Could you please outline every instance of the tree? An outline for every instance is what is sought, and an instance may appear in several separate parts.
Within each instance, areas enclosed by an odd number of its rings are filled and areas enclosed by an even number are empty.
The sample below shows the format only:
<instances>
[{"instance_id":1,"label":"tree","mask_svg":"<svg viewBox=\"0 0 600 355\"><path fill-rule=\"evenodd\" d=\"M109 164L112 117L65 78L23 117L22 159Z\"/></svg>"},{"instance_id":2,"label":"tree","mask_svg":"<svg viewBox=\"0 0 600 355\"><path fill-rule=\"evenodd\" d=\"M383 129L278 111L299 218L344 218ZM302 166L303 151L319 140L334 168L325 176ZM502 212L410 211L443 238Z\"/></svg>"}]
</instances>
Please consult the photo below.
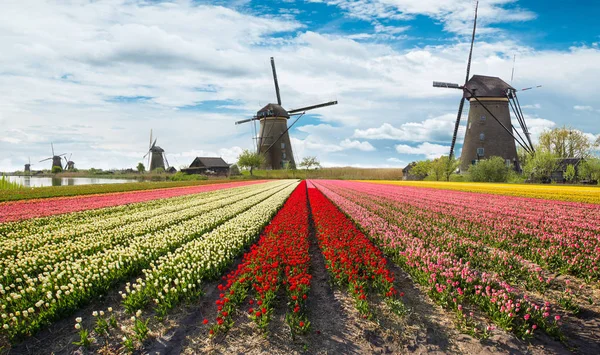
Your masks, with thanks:
<instances>
[{"instance_id":1,"label":"tree","mask_svg":"<svg viewBox=\"0 0 600 355\"><path fill-rule=\"evenodd\" d=\"M264 164L265 160L264 156L258 153L253 153L246 149L238 157L238 161L237 165L243 168L247 168L250 170L250 174L253 175L253 169L258 168Z\"/></svg>"},{"instance_id":2,"label":"tree","mask_svg":"<svg viewBox=\"0 0 600 355\"><path fill-rule=\"evenodd\" d=\"M234 164L230 166L230 176L233 176L240 175L240 171L238 165Z\"/></svg>"},{"instance_id":3,"label":"tree","mask_svg":"<svg viewBox=\"0 0 600 355\"><path fill-rule=\"evenodd\" d=\"M558 164L557 160L557 156L551 152L544 149L538 149L529 159L525 165L523 166L523 170L526 176L538 181L545 181L550 180L552 172L556 169Z\"/></svg>"},{"instance_id":4,"label":"tree","mask_svg":"<svg viewBox=\"0 0 600 355\"><path fill-rule=\"evenodd\" d=\"M538 149L543 149L553 154L558 158L568 158L572 157L579 158L585 158L590 156L592 148L598 145L599 141L592 142L583 132L564 126L561 128L555 128L551 130L543 132L540 136L539 140Z\"/></svg>"},{"instance_id":5,"label":"tree","mask_svg":"<svg viewBox=\"0 0 600 355\"><path fill-rule=\"evenodd\" d=\"M443 179L450 181L450 176L455 172L459 165L459 161L453 157L450 161L447 156L441 156L441 157L434 159L431 164L431 173L437 182Z\"/></svg>"},{"instance_id":6,"label":"tree","mask_svg":"<svg viewBox=\"0 0 600 355\"><path fill-rule=\"evenodd\" d=\"M573 182L573 181L575 178L576 172L575 168L572 164L568 164L566 170L563 175L564 178L569 182Z\"/></svg>"},{"instance_id":7,"label":"tree","mask_svg":"<svg viewBox=\"0 0 600 355\"><path fill-rule=\"evenodd\" d=\"M59 166L53 166L51 170L51 171L53 174L60 173L64 170Z\"/></svg>"},{"instance_id":8,"label":"tree","mask_svg":"<svg viewBox=\"0 0 600 355\"><path fill-rule=\"evenodd\" d=\"M136 168L139 173L143 173L145 171L145 167L143 163L139 162Z\"/></svg>"},{"instance_id":9,"label":"tree","mask_svg":"<svg viewBox=\"0 0 600 355\"><path fill-rule=\"evenodd\" d=\"M507 182L510 168L506 166L505 160L501 157L495 156L488 159L480 160L476 164L471 166L468 170L470 180L476 182Z\"/></svg>"},{"instance_id":10,"label":"tree","mask_svg":"<svg viewBox=\"0 0 600 355\"><path fill-rule=\"evenodd\" d=\"M579 175L581 179L591 181L600 181L600 158L590 157L581 163L579 167Z\"/></svg>"},{"instance_id":11,"label":"tree","mask_svg":"<svg viewBox=\"0 0 600 355\"><path fill-rule=\"evenodd\" d=\"M420 179L424 179L426 177L431 173L432 167L432 161L430 160L422 160L424 161L419 161L414 165L410 171L410 175L413 175Z\"/></svg>"},{"instance_id":12,"label":"tree","mask_svg":"<svg viewBox=\"0 0 600 355\"><path fill-rule=\"evenodd\" d=\"M304 157L302 161L299 165L301 167L305 167L307 171L308 170L312 168L312 167L319 168L321 167L320 163L316 157L314 156L306 156L308 157Z\"/></svg>"}]
</instances>

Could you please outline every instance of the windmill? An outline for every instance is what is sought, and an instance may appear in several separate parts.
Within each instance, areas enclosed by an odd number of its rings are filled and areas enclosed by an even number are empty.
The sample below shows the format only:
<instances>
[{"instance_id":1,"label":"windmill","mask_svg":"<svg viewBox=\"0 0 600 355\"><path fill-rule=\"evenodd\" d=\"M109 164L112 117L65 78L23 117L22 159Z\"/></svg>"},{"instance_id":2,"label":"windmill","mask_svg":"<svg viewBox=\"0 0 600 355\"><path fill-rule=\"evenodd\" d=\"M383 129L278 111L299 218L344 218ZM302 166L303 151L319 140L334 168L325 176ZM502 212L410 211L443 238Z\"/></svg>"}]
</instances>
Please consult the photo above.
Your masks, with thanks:
<instances>
[{"instance_id":1,"label":"windmill","mask_svg":"<svg viewBox=\"0 0 600 355\"><path fill-rule=\"evenodd\" d=\"M26 164L24 164L24 172L26 173L30 173L31 171L31 166L34 164L31 164L30 157L28 157L28 163Z\"/></svg>"},{"instance_id":2,"label":"windmill","mask_svg":"<svg viewBox=\"0 0 600 355\"><path fill-rule=\"evenodd\" d=\"M72 152L69 156L68 160L65 155L65 157L63 157L65 161L65 170L70 171L75 170L75 163L71 160L72 154Z\"/></svg>"},{"instance_id":3,"label":"windmill","mask_svg":"<svg viewBox=\"0 0 600 355\"><path fill-rule=\"evenodd\" d=\"M283 168L288 164L295 168L295 162L288 132L299 119L307 111L327 106L336 105L338 101L333 101L286 111L282 106L274 59L270 58L277 100L277 103L269 103L258 111L256 115L251 118L239 121L235 125L260 120L260 127L258 136L257 149L258 153L265 156L265 168L274 170ZM292 116L298 116L294 122L288 127L287 121Z\"/></svg>"},{"instance_id":4,"label":"windmill","mask_svg":"<svg viewBox=\"0 0 600 355\"><path fill-rule=\"evenodd\" d=\"M434 87L458 89L464 92L460 101L451 144L449 156L453 157L456 140L465 101L469 101L470 107L467 125L460 161L460 171L466 171L470 165L474 164L481 159L494 156L499 156L505 159L507 165L512 165L516 170L520 170L515 142L519 144L526 152L533 153L534 149L531 139L519 102L516 89L497 77L474 75L469 79L476 30L478 2L476 2L474 22L465 80L464 85L442 82L433 82ZM511 121L510 110L512 110L522 130L524 137L514 128Z\"/></svg>"},{"instance_id":5,"label":"windmill","mask_svg":"<svg viewBox=\"0 0 600 355\"><path fill-rule=\"evenodd\" d=\"M55 155L53 147L53 143L51 143L52 155L52 157L47 158L40 161L41 162L47 161L48 160L52 160L52 169L56 168L54 167L59 167L62 171L62 156L66 155L66 153Z\"/></svg>"},{"instance_id":6,"label":"windmill","mask_svg":"<svg viewBox=\"0 0 600 355\"><path fill-rule=\"evenodd\" d=\"M150 132L150 138L148 151L142 159L145 159L148 155L148 161L149 171L152 171L158 168L165 170L165 161L167 169L169 166L164 149L156 145L157 139L156 137L152 142L152 129Z\"/></svg>"}]
</instances>

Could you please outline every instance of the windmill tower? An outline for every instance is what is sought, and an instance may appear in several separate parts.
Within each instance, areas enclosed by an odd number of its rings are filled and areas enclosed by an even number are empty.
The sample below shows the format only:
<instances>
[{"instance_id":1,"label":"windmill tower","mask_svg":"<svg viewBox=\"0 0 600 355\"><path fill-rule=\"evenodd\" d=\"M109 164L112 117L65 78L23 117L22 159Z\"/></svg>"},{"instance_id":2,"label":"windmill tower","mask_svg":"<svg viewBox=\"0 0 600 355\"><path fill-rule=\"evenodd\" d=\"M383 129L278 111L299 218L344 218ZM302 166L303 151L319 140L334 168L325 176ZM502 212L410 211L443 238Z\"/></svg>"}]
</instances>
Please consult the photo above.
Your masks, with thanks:
<instances>
[{"instance_id":1,"label":"windmill tower","mask_svg":"<svg viewBox=\"0 0 600 355\"><path fill-rule=\"evenodd\" d=\"M465 136L460 161L460 171L463 172L478 161L494 156L502 157L508 166L512 166L516 170L520 170L515 142L531 154L534 150L529 131L525 122L517 96L517 90L498 77L474 75L469 79L472 56L476 30L478 1L476 4L473 30L465 80L464 85L441 82L434 82L432 86L446 88L459 89L463 91L463 95L460 100L458 112L451 144L449 156L453 157L456 140L465 101L468 100L470 107ZM513 127L510 114L511 108L525 136L525 138Z\"/></svg>"},{"instance_id":2,"label":"windmill tower","mask_svg":"<svg viewBox=\"0 0 600 355\"><path fill-rule=\"evenodd\" d=\"M158 169L156 168L161 168L165 171L165 161L167 169L169 166L164 149L156 145L157 139L156 137L152 142L152 129L150 135L150 141L148 151L142 159L145 159L148 155L148 160L149 172Z\"/></svg>"},{"instance_id":3,"label":"windmill tower","mask_svg":"<svg viewBox=\"0 0 600 355\"><path fill-rule=\"evenodd\" d=\"M28 163L26 164L24 164L24 173L30 173L31 171L31 167L33 164L32 165L29 157L28 158Z\"/></svg>"},{"instance_id":4,"label":"windmill tower","mask_svg":"<svg viewBox=\"0 0 600 355\"><path fill-rule=\"evenodd\" d=\"M66 153L55 155L53 147L53 143L51 143L52 155L52 157L47 158L40 161L41 162L47 161L48 160L52 160L52 169L54 169L54 167L60 167L61 171L63 169L62 164L62 156L66 155Z\"/></svg>"},{"instance_id":5,"label":"windmill tower","mask_svg":"<svg viewBox=\"0 0 600 355\"><path fill-rule=\"evenodd\" d=\"M337 104L337 101L333 101L286 111L282 106L274 59L270 57L271 63L276 95L278 104L270 103L260 109L254 117L236 122L235 125L258 120L260 120L260 125L257 144L257 152L265 156L265 168L275 170L284 168L288 164L295 168L295 162L288 132L298 120L307 111ZM288 128L287 121L292 116L299 116Z\"/></svg>"},{"instance_id":6,"label":"windmill tower","mask_svg":"<svg viewBox=\"0 0 600 355\"><path fill-rule=\"evenodd\" d=\"M75 163L71 160L72 154L72 152L67 160L66 156L64 157L63 157L65 161L65 170L70 171L75 170Z\"/></svg>"}]
</instances>

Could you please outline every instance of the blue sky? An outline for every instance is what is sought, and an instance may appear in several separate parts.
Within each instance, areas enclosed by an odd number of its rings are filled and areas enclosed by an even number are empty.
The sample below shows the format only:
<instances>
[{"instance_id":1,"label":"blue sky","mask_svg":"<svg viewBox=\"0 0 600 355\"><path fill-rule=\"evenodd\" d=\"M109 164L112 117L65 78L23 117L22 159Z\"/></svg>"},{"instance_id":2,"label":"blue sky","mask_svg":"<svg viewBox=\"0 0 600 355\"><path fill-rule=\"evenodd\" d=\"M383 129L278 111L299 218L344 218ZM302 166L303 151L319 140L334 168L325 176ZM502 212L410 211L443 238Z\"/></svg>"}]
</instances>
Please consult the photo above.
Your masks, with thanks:
<instances>
[{"instance_id":1,"label":"blue sky","mask_svg":"<svg viewBox=\"0 0 600 355\"><path fill-rule=\"evenodd\" d=\"M389 0L157 1L119 0L23 1L11 0L0 3L0 139L0 171L20 170L29 157L35 162L49 155L51 141L57 150L72 153L77 167L122 168L135 166L145 153L150 128L176 167L190 163L196 155L219 155L233 163L241 150L253 147L253 128L250 124L235 126L234 121L252 116L263 105L275 99L268 57L275 56L284 106L290 108L337 99L340 105L314 111L300 119L290 132L296 160L314 154L327 166L401 167L412 161L447 154L460 95L454 91L431 88L432 80L460 82L465 72L474 4L471 0ZM542 86L519 96L528 122L535 139L543 130L567 124L595 139L600 133L600 47L600 25L592 14L600 14L600 1L565 1L481 0L472 74L499 76L509 82L513 55L516 59L514 87ZM39 163L34 168L49 168Z\"/></svg>"}]
</instances>

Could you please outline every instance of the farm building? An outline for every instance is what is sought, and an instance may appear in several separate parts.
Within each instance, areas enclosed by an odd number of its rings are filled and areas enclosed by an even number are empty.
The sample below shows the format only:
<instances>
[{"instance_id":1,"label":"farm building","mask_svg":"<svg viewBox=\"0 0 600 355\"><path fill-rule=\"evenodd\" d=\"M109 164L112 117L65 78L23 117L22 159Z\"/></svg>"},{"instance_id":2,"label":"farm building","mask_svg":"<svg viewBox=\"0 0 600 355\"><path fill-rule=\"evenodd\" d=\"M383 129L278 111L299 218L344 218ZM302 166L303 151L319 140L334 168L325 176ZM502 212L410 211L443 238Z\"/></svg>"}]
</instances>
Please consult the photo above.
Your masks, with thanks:
<instances>
[{"instance_id":1,"label":"farm building","mask_svg":"<svg viewBox=\"0 0 600 355\"><path fill-rule=\"evenodd\" d=\"M412 167L413 168L416 164L416 162L412 162L406 166L402 171L402 179L405 180L417 180L417 177L411 174Z\"/></svg>"},{"instance_id":2,"label":"farm building","mask_svg":"<svg viewBox=\"0 0 600 355\"><path fill-rule=\"evenodd\" d=\"M181 169L182 172L189 174L218 175L228 175L229 173L230 165L224 161L221 157L196 157L193 161L188 168Z\"/></svg>"},{"instance_id":3,"label":"farm building","mask_svg":"<svg viewBox=\"0 0 600 355\"><path fill-rule=\"evenodd\" d=\"M556 169L552 172L551 176L551 180L557 182L563 183L567 181L564 175L569 165L573 165L575 169L575 176L577 177L579 174L579 165L585 160L581 158L565 158L563 159L558 159L557 165Z\"/></svg>"}]
</instances>

